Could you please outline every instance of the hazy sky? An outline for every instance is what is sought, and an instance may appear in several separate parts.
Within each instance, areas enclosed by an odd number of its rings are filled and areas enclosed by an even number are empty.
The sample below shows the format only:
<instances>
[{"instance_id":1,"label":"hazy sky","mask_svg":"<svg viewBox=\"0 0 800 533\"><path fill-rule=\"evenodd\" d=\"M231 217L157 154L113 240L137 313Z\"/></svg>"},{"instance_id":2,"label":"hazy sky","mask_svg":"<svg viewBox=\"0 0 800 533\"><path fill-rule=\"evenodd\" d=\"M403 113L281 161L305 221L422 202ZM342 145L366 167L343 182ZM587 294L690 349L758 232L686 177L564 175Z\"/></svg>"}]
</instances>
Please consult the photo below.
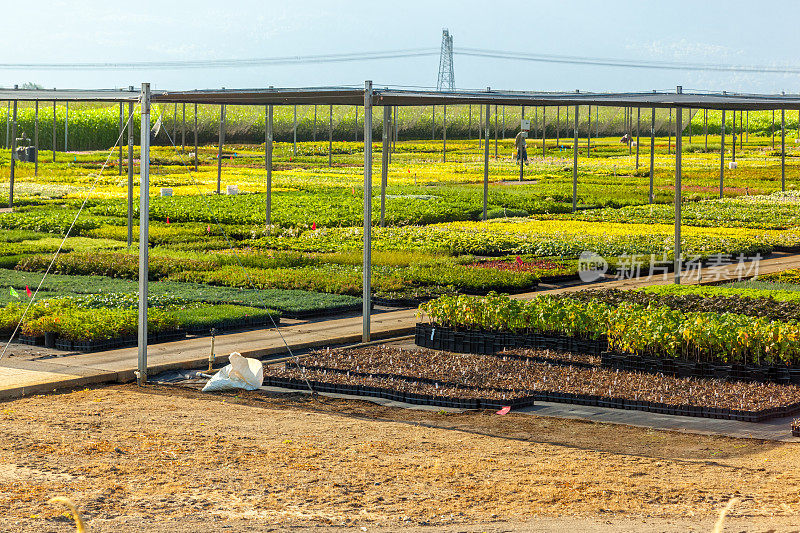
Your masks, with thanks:
<instances>
[{"instance_id":1,"label":"hazy sky","mask_svg":"<svg viewBox=\"0 0 800 533\"><path fill-rule=\"evenodd\" d=\"M442 27L448 27L456 46L536 53L632 59L768 65L800 65L800 6L797 2L707 1L559 1L476 2L406 1L399 2L291 1L161 1L113 2L94 0L44 1L34 9L23 1L4 6L1 63L229 59L439 47ZM150 82L157 89L320 86L325 85L362 85L367 78L379 85L436 86L438 56L428 57L320 65L253 67L232 69L125 71L28 71L0 70L0 86L33 81L48 87L110 88ZM455 56L455 75L457 87L532 90L669 90L678 85L691 89L757 92L800 92L800 80L797 75L664 71L523 62Z\"/></svg>"}]
</instances>

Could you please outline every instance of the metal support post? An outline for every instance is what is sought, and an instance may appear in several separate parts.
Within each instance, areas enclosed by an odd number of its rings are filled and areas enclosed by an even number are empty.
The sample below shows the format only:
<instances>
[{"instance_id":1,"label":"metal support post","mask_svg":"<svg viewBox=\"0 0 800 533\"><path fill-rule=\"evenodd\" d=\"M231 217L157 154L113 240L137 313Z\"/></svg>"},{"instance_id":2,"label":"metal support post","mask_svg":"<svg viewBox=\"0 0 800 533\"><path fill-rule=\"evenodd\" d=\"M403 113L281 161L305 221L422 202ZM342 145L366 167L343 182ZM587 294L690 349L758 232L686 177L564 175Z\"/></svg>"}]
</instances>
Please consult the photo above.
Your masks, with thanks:
<instances>
[{"instance_id":1,"label":"metal support post","mask_svg":"<svg viewBox=\"0 0 800 533\"><path fill-rule=\"evenodd\" d=\"M486 103L485 116L485 139L487 139L484 145L484 171L483 194L483 203L482 220L486 221L487 219L489 171L489 145L488 141L490 125L491 105Z\"/></svg>"},{"instance_id":2,"label":"metal support post","mask_svg":"<svg viewBox=\"0 0 800 533\"><path fill-rule=\"evenodd\" d=\"M785 109L781 109L781 177L782 191L786 191L785 182L785 118Z\"/></svg>"},{"instance_id":3,"label":"metal support post","mask_svg":"<svg viewBox=\"0 0 800 533\"><path fill-rule=\"evenodd\" d=\"M623 109L623 122L622 127L623 133L623 137L624 139L626 132L627 134L627 114L628 108L626 107L624 108ZM627 140L626 142L626 147L627 145Z\"/></svg>"},{"instance_id":4,"label":"metal support post","mask_svg":"<svg viewBox=\"0 0 800 533\"><path fill-rule=\"evenodd\" d=\"M143 83L141 93L141 130L140 153L140 222L139 245L139 302L138 325L138 370L137 381L140 386L147 383L148 303L149 241L149 167L150 145L150 127L149 123L150 107L150 88L149 83Z\"/></svg>"},{"instance_id":5,"label":"metal support post","mask_svg":"<svg viewBox=\"0 0 800 533\"><path fill-rule=\"evenodd\" d=\"M268 226L268 231L271 231L269 227L272 225L271 213L272 207L272 178L273 156L273 117L274 109L273 104L266 105L265 144L265 163L267 186L266 211L266 225Z\"/></svg>"},{"instance_id":6,"label":"metal support post","mask_svg":"<svg viewBox=\"0 0 800 533\"><path fill-rule=\"evenodd\" d=\"M674 255L674 284L681 284L682 257L681 256L681 212L682 190L681 178L682 140L682 129L679 125L676 130L675 172L675 232ZM682 108L678 107L676 110L676 124L682 124ZM679 87L679 93L681 92Z\"/></svg>"},{"instance_id":7,"label":"metal support post","mask_svg":"<svg viewBox=\"0 0 800 533\"><path fill-rule=\"evenodd\" d=\"M543 110L542 117L543 115L542 130L542 157L544 160L546 153L546 108L547 107L543 106Z\"/></svg>"},{"instance_id":8,"label":"metal support post","mask_svg":"<svg viewBox=\"0 0 800 533\"><path fill-rule=\"evenodd\" d=\"M118 173L121 177L123 168L123 149L122 136L124 133L123 111L124 112L123 106L124 106L123 102L119 102L119 133L120 137L119 148L119 154Z\"/></svg>"},{"instance_id":9,"label":"metal support post","mask_svg":"<svg viewBox=\"0 0 800 533\"><path fill-rule=\"evenodd\" d=\"M740 151L744 150L743 149L744 130L743 129L743 114L740 110L739 117L739 135Z\"/></svg>"},{"instance_id":10,"label":"metal support post","mask_svg":"<svg viewBox=\"0 0 800 533\"><path fill-rule=\"evenodd\" d=\"M217 186L216 190L217 194L221 194L221 178L222 156L224 142L225 128L225 106L223 103L220 107L220 118L218 140L219 140L218 153Z\"/></svg>"},{"instance_id":11,"label":"metal support post","mask_svg":"<svg viewBox=\"0 0 800 533\"><path fill-rule=\"evenodd\" d=\"M692 143L692 113L690 108L687 108L688 118L689 116L688 128L689 140L690 146Z\"/></svg>"},{"instance_id":12,"label":"metal support post","mask_svg":"<svg viewBox=\"0 0 800 533\"><path fill-rule=\"evenodd\" d=\"M736 140L737 142L736 133L736 112L737 111L733 110L732 129L732 161L735 162L736 160Z\"/></svg>"},{"instance_id":13,"label":"metal support post","mask_svg":"<svg viewBox=\"0 0 800 533\"><path fill-rule=\"evenodd\" d=\"M591 104L588 107L588 113L587 118L588 116L587 133L587 155L586 153L587 158L590 157L591 143Z\"/></svg>"},{"instance_id":14,"label":"metal support post","mask_svg":"<svg viewBox=\"0 0 800 533\"><path fill-rule=\"evenodd\" d=\"M52 139L52 146L53 148L52 159L54 163L56 160L56 105L56 101L53 101L53 117L52 126L53 130Z\"/></svg>"},{"instance_id":15,"label":"metal support post","mask_svg":"<svg viewBox=\"0 0 800 533\"><path fill-rule=\"evenodd\" d=\"M11 151L10 170L9 193L9 198L8 207L13 209L14 197L15 171L16 161L16 147L17 125L17 120L18 100L13 100L13 116L11 124Z\"/></svg>"},{"instance_id":16,"label":"metal support post","mask_svg":"<svg viewBox=\"0 0 800 533\"><path fill-rule=\"evenodd\" d=\"M498 137L499 133L498 128L498 112L497 105L495 105L495 111L494 109L495 114L494 135L495 155L495 159L498 159L499 152L498 149Z\"/></svg>"},{"instance_id":17,"label":"metal support post","mask_svg":"<svg viewBox=\"0 0 800 533\"><path fill-rule=\"evenodd\" d=\"M332 167L332 133L333 129L332 125L333 109L332 103L329 107L329 119L328 138L329 142L328 153L328 161L329 167Z\"/></svg>"},{"instance_id":18,"label":"metal support post","mask_svg":"<svg viewBox=\"0 0 800 533\"><path fill-rule=\"evenodd\" d=\"M723 198L724 190L724 157L725 147L724 149L725 141L725 109L722 110L721 131L720 163L719 195L720 198Z\"/></svg>"},{"instance_id":19,"label":"metal support post","mask_svg":"<svg viewBox=\"0 0 800 533\"><path fill-rule=\"evenodd\" d=\"M312 141L316 142L317 126L317 106L315 103L314 108L314 119L312 137Z\"/></svg>"},{"instance_id":20,"label":"metal support post","mask_svg":"<svg viewBox=\"0 0 800 533\"><path fill-rule=\"evenodd\" d=\"M399 134L399 109L397 105L394 106L393 123L394 127L393 144L393 150L396 150L396 144Z\"/></svg>"},{"instance_id":21,"label":"metal support post","mask_svg":"<svg viewBox=\"0 0 800 533\"><path fill-rule=\"evenodd\" d=\"M520 184L523 180L524 174L524 161L518 149L517 152L517 156L519 160L520 165L519 174L519 180ZM521 120L524 120L525 114L525 106L521 106ZM520 124L520 128L522 132L522 129Z\"/></svg>"},{"instance_id":22,"label":"metal support post","mask_svg":"<svg viewBox=\"0 0 800 533\"><path fill-rule=\"evenodd\" d=\"M573 190L572 207L574 213L577 209L577 180L578 158L578 134L579 112L579 108L577 104L574 109L574 132L573 155Z\"/></svg>"},{"instance_id":23,"label":"metal support post","mask_svg":"<svg viewBox=\"0 0 800 533\"><path fill-rule=\"evenodd\" d=\"M639 147L640 143L640 116L641 108L637 106L637 110L636 139L635 167L637 171L639 168L639 159L640 151Z\"/></svg>"},{"instance_id":24,"label":"metal support post","mask_svg":"<svg viewBox=\"0 0 800 533\"><path fill-rule=\"evenodd\" d=\"M297 157L297 106L296 103L293 107L293 157Z\"/></svg>"},{"instance_id":25,"label":"metal support post","mask_svg":"<svg viewBox=\"0 0 800 533\"><path fill-rule=\"evenodd\" d=\"M385 227L385 210L386 190L388 178L389 148L389 130L391 118L391 107L384 105L383 110L382 150L381 157L381 188L380 211L380 227Z\"/></svg>"},{"instance_id":26,"label":"metal support post","mask_svg":"<svg viewBox=\"0 0 800 533\"><path fill-rule=\"evenodd\" d=\"M596 106L595 117L595 138L599 138L599 127L600 123L599 118L599 106Z\"/></svg>"},{"instance_id":27,"label":"metal support post","mask_svg":"<svg viewBox=\"0 0 800 533\"><path fill-rule=\"evenodd\" d=\"M704 147L706 153L708 150L708 109L704 109L704 134L705 138Z\"/></svg>"},{"instance_id":28,"label":"metal support post","mask_svg":"<svg viewBox=\"0 0 800 533\"><path fill-rule=\"evenodd\" d=\"M364 104L365 109L364 118L364 184L363 199L364 209L363 232L363 255L362 306L362 342L370 342L371 296L371 256L372 174L372 110L373 90L371 81L365 81Z\"/></svg>"},{"instance_id":29,"label":"metal support post","mask_svg":"<svg viewBox=\"0 0 800 533\"><path fill-rule=\"evenodd\" d=\"M669 111L668 133L668 154L671 154L671 145L672 123L672 108L670 108Z\"/></svg>"},{"instance_id":30,"label":"metal support post","mask_svg":"<svg viewBox=\"0 0 800 533\"><path fill-rule=\"evenodd\" d=\"M649 203L652 204L654 199L654 165L655 143L655 108L651 108L651 117L650 140L650 163L649 176L650 180L649 187Z\"/></svg>"},{"instance_id":31,"label":"metal support post","mask_svg":"<svg viewBox=\"0 0 800 533\"><path fill-rule=\"evenodd\" d=\"M182 105L182 128L181 133L182 131L181 144L181 154L185 154L186 122L186 105L184 102Z\"/></svg>"},{"instance_id":32,"label":"metal support post","mask_svg":"<svg viewBox=\"0 0 800 533\"><path fill-rule=\"evenodd\" d=\"M775 148L775 110L772 110L772 120L771 129L772 147L773 151Z\"/></svg>"},{"instance_id":33,"label":"metal support post","mask_svg":"<svg viewBox=\"0 0 800 533\"><path fill-rule=\"evenodd\" d=\"M355 134L355 140L357 143L358 139L358 106L355 106L355 122L354 126Z\"/></svg>"},{"instance_id":34,"label":"metal support post","mask_svg":"<svg viewBox=\"0 0 800 533\"><path fill-rule=\"evenodd\" d=\"M556 130L556 148L560 150L560 106L557 106Z\"/></svg>"},{"instance_id":35,"label":"metal support post","mask_svg":"<svg viewBox=\"0 0 800 533\"><path fill-rule=\"evenodd\" d=\"M134 133L133 117L134 105L131 101L128 105L128 125L127 129L128 167L127 171L128 175L127 186L127 246L129 249L132 245L133 235L133 174L134 170L133 159Z\"/></svg>"},{"instance_id":36,"label":"metal support post","mask_svg":"<svg viewBox=\"0 0 800 533\"><path fill-rule=\"evenodd\" d=\"M506 105L502 106L502 139L505 140L505 134L506 130L505 121L505 113Z\"/></svg>"},{"instance_id":37,"label":"metal support post","mask_svg":"<svg viewBox=\"0 0 800 533\"><path fill-rule=\"evenodd\" d=\"M34 138L35 164L34 171L34 175L38 176L39 147L39 102L38 99L35 103Z\"/></svg>"},{"instance_id":38,"label":"metal support post","mask_svg":"<svg viewBox=\"0 0 800 533\"><path fill-rule=\"evenodd\" d=\"M431 123L432 127L431 132L431 139L435 141L435 106L436 105L432 106L432 112Z\"/></svg>"},{"instance_id":39,"label":"metal support post","mask_svg":"<svg viewBox=\"0 0 800 533\"><path fill-rule=\"evenodd\" d=\"M446 162L446 142L447 124L446 119L447 121L447 108L445 104L443 107L443 147L442 162Z\"/></svg>"},{"instance_id":40,"label":"metal support post","mask_svg":"<svg viewBox=\"0 0 800 533\"><path fill-rule=\"evenodd\" d=\"M194 162L195 170L197 173L199 164L198 145L198 104L194 104Z\"/></svg>"},{"instance_id":41,"label":"metal support post","mask_svg":"<svg viewBox=\"0 0 800 533\"><path fill-rule=\"evenodd\" d=\"M66 101L65 104L65 130L65 136L64 151L67 152L68 150L68 129L69 107L69 101Z\"/></svg>"},{"instance_id":42,"label":"metal support post","mask_svg":"<svg viewBox=\"0 0 800 533\"><path fill-rule=\"evenodd\" d=\"M627 108L627 125L628 143L627 141L629 152L629 156L632 155L632 108Z\"/></svg>"},{"instance_id":43,"label":"metal support post","mask_svg":"<svg viewBox=\"0 0 800 533\"><path fill-rule=\"evenodd\" d=\"M479 105L478 110L478 122L477 127L478 131L479 149L479 151L482 147L483 134L482 117L482 109Z\"/></svg>"},{"instance_id":44,"label":"metal support post","mask_svg":"<svg viewBox=\"0 0 800 533\"><path fill-rule=\"evenodd\" d=\"M394 112L395 106L390 106L390 118L388 126L388 147L389 145L388 154L388 164L391 164L394 146L394 134L395 122Z\"/></svg>"}]
</instances>

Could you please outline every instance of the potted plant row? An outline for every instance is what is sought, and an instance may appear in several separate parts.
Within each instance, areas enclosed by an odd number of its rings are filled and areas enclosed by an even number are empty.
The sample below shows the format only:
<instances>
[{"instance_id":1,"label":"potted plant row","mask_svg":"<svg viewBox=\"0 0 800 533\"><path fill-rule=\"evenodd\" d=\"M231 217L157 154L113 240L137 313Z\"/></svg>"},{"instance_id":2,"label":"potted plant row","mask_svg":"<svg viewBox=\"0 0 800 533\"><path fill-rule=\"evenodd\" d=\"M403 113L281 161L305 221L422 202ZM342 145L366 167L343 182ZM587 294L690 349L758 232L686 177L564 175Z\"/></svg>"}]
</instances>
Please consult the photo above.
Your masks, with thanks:
<instances>
[{"instance_id":1,"label":"potted plant row","mask_svg":"<svg viewBox=\"0 0 800 533\"><path fill-rule=\"evenodd\" d=\"M645 377L642 373L615 369L609 370L585 360L582 368L567 364L572 355L543 352L546 356L535 359L529 349L491 357L424 350L414 352L395 348L371 347L355 350L328 350L313 352L296 364L287 364L279 378L296 376L300 372L334 391L350 394L375 395L370 388L378 381L380 389L391 389L397 394L419 385L434 386L438 391L460 389L457 395L471 397L483 390L492 390L494 395L515 396L529 396L537 400L569 403L670 414L753 421L792 414L800 408L800 394L795 387L770 384L739 383L726 386L715 380L677 378L661 376ZM565 358L563 366L552 362L559 357ZM298 385L304 388L304 382L296 377Z\"/></svg>"},{"instance_id":2,"label":"potted plant row","mask_svg":"<svg viewBox=\"0 0 800 533\"><path fill-rule=\"evenodd\" d=\"M380 380L371 380L358 376L350 376L349 383L337 383L332 381L306 380L296 377L265 374L264 385L293 389L307 390L310 385L315 392L322 392L379 398L418 405L426 405L467 409L498 409L505 406L509 406L515 409L533 405L534 401L533 395L503 393L505 397L490 397L491 390L470 390L442 389L440 393L433 387L420 387L424 392L405 391L385 386L378 386L367 384L380 382Z\"/></svg>"},{"instance_id":3,"label":"potted plant row","mask_svg":"<svg viewBox=\"0 0 800 533\"><path fill-rule=\"evenodd\" d=\"M601 366L608 368L629 371L656 373L681 377L694 377L712 379L721 379L731 381L753 381L763 383L772 382L772 383L800 385L800 369L781 365L760 365L726 364L702 361L695 361L679 358L649 356L606 351L601 354Z\"/></svg>"},{"instance_id":4,"label":"potted plant row","mask_svg":"<svg viewBox=\"0 0 800 533\"><path fill-rule=\"evenodd\" d=\"M459 353L493 354L505 349L523 347L575 352L598 356L608 350L608 341L603 335L598 339L586 339L564 336L529 333L500 332L472 330L459 330L452 328L438 326L427 323L417 323L415 327L415 344L422 347Z\"/></svg>"}]
</instances>

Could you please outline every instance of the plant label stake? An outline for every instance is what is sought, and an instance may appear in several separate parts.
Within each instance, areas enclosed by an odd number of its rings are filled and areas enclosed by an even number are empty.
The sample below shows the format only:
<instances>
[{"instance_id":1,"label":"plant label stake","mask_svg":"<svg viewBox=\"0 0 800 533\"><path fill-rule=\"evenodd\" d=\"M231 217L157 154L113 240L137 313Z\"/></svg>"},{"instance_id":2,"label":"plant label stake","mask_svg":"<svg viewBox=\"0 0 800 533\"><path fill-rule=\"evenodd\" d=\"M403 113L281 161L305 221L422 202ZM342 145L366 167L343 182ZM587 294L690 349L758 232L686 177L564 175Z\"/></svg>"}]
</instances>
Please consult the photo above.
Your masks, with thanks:
<instances>
[{"instance_id":1,"label":"plant label stake","mask_svg":"<svg viewBox=\"0 0 800 533\"><path fill-rule=\"evenodd\" d=\"M212 371L213 364L215 361L215 341L216 329L212 327L211 332L211 349L208 361L208 372Z\"/></svg>"}]
</instances>

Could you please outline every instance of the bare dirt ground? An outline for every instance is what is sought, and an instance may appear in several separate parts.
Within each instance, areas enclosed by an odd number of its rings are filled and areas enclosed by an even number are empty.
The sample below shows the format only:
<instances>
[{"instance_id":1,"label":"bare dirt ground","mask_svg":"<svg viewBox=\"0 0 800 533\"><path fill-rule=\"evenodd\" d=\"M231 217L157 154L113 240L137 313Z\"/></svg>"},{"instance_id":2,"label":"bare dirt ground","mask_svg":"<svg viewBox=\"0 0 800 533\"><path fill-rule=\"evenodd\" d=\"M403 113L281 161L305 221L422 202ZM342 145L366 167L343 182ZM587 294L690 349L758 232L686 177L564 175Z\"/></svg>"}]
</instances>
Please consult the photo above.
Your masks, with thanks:
<instances>
[{"instance_id":1,"label":"bare dirt ground","mask_svg":"<svg viewBox=\"0 0 800 533\"><path fill-rule=\"evenodd\" d=\"M502 417L489 412L450 414L379 407L371 403L254 393L205 395L191 390L154 386L123 385L0 402L0 531L47 532L75 531L62 509L45 503L51 496L69 495L85 513L91 532L300 531L585 531L711 531L718 511L734 496L742 499L732 510L726 531L800 531L799 445L681 434L629 427L510 414Z\"/></svg>"}]
</instances>

